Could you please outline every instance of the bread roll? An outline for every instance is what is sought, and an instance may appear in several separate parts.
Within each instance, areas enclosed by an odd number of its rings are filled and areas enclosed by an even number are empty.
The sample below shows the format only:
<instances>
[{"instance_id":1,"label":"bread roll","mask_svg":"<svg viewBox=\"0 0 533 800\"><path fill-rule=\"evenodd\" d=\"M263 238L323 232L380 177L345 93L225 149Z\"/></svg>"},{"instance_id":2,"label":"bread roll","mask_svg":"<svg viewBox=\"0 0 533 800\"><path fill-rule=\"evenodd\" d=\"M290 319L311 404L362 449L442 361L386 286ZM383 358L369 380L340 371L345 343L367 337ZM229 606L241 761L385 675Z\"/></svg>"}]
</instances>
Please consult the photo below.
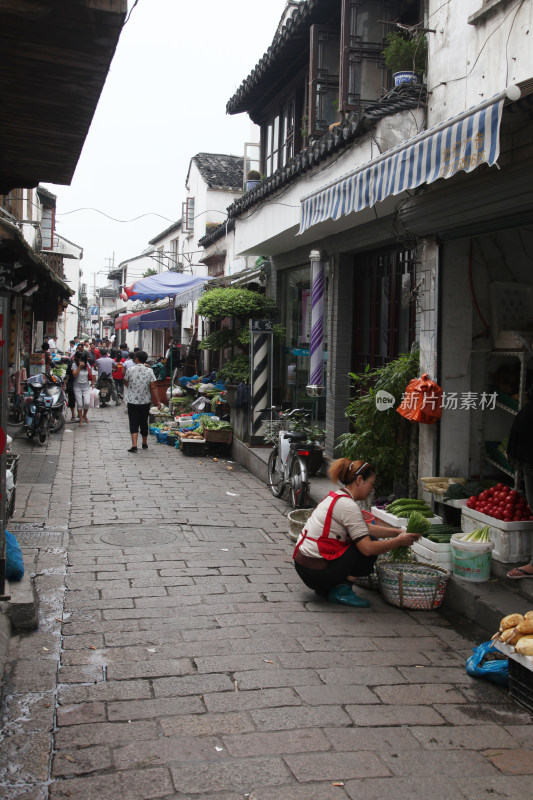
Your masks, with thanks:
<instances>
[{"instance_id":1,"label":"bread roll","mask_svg":"<svg viewBox=\"0 0 533 800\"><path fill-rule=\"evenodd\" d=\"M510 628L514 628L519 623L525 619L522 614L515 613L515 614L508 615L503 618L500 623L500 631Z\"/></svg>"},{"instance_id":2,"label":"bread roll","mask_svg":"<svg viewBox=\"0 0 533 800\"><path fill-rule=\"evenodd\" d=\"M518 641L515 646L516 652L522 655L526 655L533 656L533 636L522 636Z\"/></svg>"},{"instance_id":3,"label":"bread roll","mask_svg":"<svg viewBox=\"0 0 533 800\"><path fill-rule=\"evenodd\" d=\"M508 628L501 633L501 641L509 645L515 645L523 635L515 628Z\"/></svg>"},{"instance_id":4,"label":"bread roll","mask_svg":"<svg viewBox=\"0 0 533 800\"><path fill-rule=\"evenodd\" d=\"M527 618L529 619L524 619L516 625L516 630L522 635L528 635L533 634L533 618Z\"/></svg>"},{"instance_id":5,"label":"bread roll","mask_svg":"<svg viewBox=\"0 0 533 800\"><path fill-rule=\"evenodd\" d=\"M533 619L533 610L526 612L526 614L524 616L525 619Z\"/></svg>"}]
</instances>

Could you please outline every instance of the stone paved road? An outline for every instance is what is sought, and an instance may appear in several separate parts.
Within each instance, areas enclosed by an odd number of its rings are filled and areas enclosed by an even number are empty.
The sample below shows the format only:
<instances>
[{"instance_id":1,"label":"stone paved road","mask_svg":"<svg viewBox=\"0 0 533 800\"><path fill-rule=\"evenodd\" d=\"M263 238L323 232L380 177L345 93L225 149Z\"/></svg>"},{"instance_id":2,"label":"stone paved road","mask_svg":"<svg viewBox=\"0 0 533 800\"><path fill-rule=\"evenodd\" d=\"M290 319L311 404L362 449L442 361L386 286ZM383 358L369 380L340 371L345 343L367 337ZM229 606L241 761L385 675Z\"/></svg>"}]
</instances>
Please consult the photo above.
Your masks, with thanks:
<instances>
[{"instance_id":1,"label":"stone paved road","mask_svg":"<svg viewBox=\"0 0 533 800\"><path fill-rule=\"evenodd\" d=\"M373 592L371 610L350 610L320 602L296 578L291 563L284 502L275 500L259 481L237 465L210 458L190 458L150 438L150 449L131 456L123 407L92 411L90 427L71 425L39 455L60 456L52 486L39 480L47 459L25 464L26 483L19 484L14 529L19 527L35 563L40 601L40 630L14 639L5 685L0 763L0 795L8 800L146 800L153 798L189 800L375 800L400 798L530 798L533 763L532 717L509 700L505 691L466 677L463 663L473 644L453 630L438 613L404 612L388 606ZM32 449L22 440L16 447L26 460Z\"/></svg>"}]
</instances>

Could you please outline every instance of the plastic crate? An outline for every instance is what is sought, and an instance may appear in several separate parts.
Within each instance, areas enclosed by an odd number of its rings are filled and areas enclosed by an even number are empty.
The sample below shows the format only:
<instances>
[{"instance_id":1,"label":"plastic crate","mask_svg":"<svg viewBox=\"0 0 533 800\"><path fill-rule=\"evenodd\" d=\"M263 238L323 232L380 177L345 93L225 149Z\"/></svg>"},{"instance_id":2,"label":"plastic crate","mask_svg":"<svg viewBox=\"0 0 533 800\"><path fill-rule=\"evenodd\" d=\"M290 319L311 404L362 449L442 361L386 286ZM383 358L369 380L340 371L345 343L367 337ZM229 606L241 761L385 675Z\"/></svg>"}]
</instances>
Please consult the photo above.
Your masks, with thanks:
<instances>
[{"instance_id":1,"label":"plastic crate","mask_svg":"<svg viewBox=\"0 0 533 800\"><path fill-rule=\"evenodd\" d=\"M418 563L419 562L433 564L442 567L451 571L452 567L452 562L451 545L447 545L449 551L439 552L429 549L419 542L415 542L412 546L412 550Z\"/></svg>"},{"instance_id":2,"label":"plastic crate","mask_svg":"<svg viewBox=\"0 0 533 800\"><path fill-rule=\"evenodd\" d=\"M513 563L530 560L533 549L533 521L525 521L507 522L490 517L475 510L464 507L461 514L461 528L466 534L480 527L489 526L490 540L495 544L492 554L493 560L503 563Z\"/></svg>"},{"instance_id":3,"label":"plastic crate","mask_svg":"<svg viewBox=\"0 0 533 800\"><path fill-rule=\"evenodd\" d=\"M533 671L524 666L512 657L510 657L508 662L509 670L509 681L508 685L509 693L514 700L526 708L533 713Z\"/></svg>"},{"instance_id":4,"label":"plastic crate","mask_svg":"<svg viewBox=\"0 0 533 800\"><path fill-rule=\"evenodd\" d=\"M376 507L372 507L371 510L373 515L378 519L394 527L406 527L409 518L401 518ZM442 524L443 522L442 518L438 516L431 517L433 518L428 518L428 522L432 525Z\"/></svg>"}]
</instances>

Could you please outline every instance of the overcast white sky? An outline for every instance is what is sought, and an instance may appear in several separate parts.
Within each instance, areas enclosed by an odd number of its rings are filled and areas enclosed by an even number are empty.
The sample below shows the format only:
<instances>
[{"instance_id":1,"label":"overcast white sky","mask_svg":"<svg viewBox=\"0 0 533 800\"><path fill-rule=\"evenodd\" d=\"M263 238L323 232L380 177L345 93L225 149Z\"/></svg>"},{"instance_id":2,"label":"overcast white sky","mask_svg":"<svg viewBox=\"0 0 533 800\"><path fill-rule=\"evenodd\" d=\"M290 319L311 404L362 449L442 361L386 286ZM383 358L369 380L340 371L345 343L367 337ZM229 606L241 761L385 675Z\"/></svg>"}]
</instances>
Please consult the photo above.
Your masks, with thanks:
<instances>
[{"instance_id":1,"label":"overcast white sky","mask_svg":"<svg viewBox=\"0 0 533 800\"><path fill-rule=\"evenodd\" d=\"M152 238L171 224L158 216L148 216L131 223L114 222L94 211L67 212L92 206L122 221L153 211L173 221L178 220L185 195L184 185L190 159L199 151L243 155L244 142L250 140L251 123L247 115L226 116L225 105L270 45L286 0L139 0L122 32L107 80L70 187L45 184L57 197L57 232L85 249L82 264L85 280L92 288L96 272L96 286L106 285L105 273L114 255L115 264L140 253Z\"/></svg>"}]
</instances>

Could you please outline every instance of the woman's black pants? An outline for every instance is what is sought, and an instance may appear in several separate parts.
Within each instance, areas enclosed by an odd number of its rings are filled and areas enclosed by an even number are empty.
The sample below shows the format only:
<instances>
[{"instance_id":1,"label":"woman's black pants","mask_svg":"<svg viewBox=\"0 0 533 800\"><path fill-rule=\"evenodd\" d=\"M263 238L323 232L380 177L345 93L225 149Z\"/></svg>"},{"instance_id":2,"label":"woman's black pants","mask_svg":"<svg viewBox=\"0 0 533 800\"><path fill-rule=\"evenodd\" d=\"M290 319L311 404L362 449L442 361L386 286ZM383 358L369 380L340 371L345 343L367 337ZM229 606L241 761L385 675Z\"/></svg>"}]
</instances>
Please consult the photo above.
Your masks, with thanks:
<instances>
[{"instance_id":1,"label":"woman's black pants","mask_svg":"<svg viewBox=\"0 0 533 800\"><path fill-rule=\"evenodd\" d=\"M364 556L358 549L355 544L351 544L345 552L339 557L329 561L327 567L321 570L308 568L294 562L295 569L304 584L322 596L327 596L334 587L345 582L348 576L360 577L370 575L373 569L377 556Z\"/></svg>"}]
</instances>

